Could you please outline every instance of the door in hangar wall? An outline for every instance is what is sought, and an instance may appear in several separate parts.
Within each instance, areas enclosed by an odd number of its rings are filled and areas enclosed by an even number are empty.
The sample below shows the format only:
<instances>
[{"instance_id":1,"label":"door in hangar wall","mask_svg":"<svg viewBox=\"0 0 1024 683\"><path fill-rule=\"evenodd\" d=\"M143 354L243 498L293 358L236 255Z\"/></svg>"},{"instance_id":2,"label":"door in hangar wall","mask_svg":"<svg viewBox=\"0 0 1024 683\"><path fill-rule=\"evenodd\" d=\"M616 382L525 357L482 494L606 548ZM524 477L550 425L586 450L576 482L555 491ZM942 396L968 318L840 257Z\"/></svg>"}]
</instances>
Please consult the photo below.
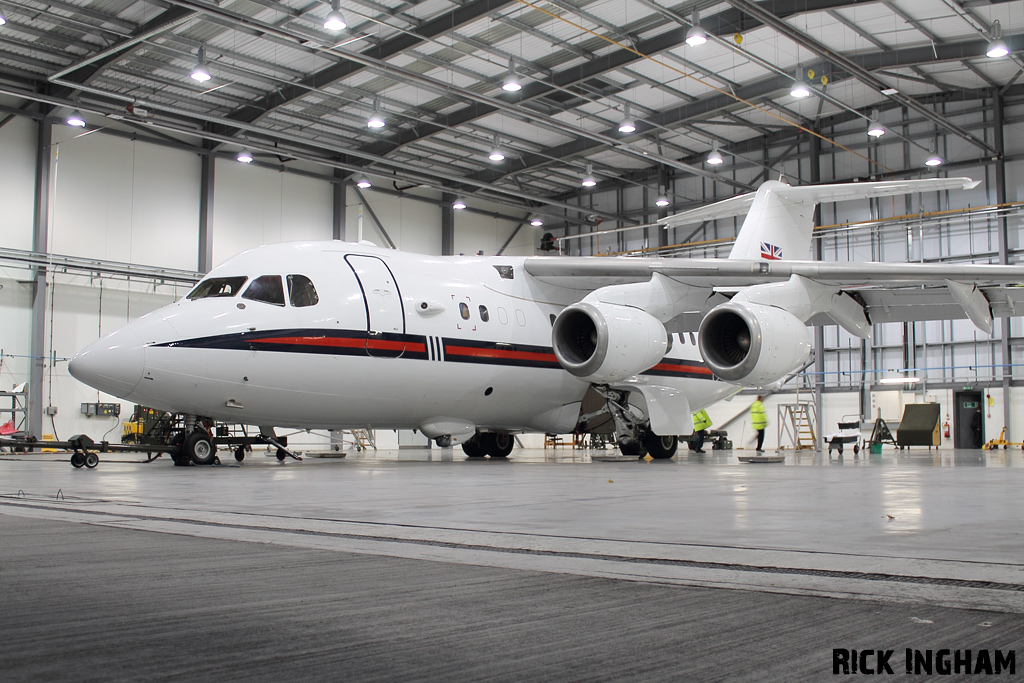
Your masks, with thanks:
<instances>
[{"instance_id":1,"label":"door in hangar wall","mask_svg":"<svg viewBox=\"0 0 1024 683\"><path fill-rule=\"evenodd\" d=\"M954 447L958 449L969 449L980 448L984 441L984 421L982 418L980 433L971 428L979 408L984 414L984 407L982 403L982 394L978 391L960 391L954 393L955 411L954 436Z\"/></svg>"},{"instance_id":2,"label":"door in hangar wall","mask_svg":"<svg viewBox=\"0 0 1024 683\"><path fill-rule=\"evenodd\" d=\"M400 357L405 351L405 324L404 309L400 291L393 274L383 260L377 257L351 254L344 257L358 279L365 302L367 318L366 350L369 355L377 357Z\"/></svg>"}]
</instances>

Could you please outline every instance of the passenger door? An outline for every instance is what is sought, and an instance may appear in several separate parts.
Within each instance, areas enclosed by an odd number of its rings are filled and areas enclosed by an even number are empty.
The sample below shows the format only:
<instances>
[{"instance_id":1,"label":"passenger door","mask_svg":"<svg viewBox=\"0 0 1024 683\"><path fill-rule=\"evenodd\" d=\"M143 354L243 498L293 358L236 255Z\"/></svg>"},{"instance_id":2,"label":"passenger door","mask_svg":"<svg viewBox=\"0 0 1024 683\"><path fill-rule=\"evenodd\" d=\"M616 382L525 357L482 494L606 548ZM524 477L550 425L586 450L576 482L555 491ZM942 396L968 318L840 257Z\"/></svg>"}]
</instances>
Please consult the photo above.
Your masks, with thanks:
<instances>
[{"instance_id":1,"label":"passenger door","mask_svg":"<svg viewBox=\"0 0 1024 683\"><path fill-rule=\"evenodd\" d=\"M399 289L392 273L383 260L372 256L350 254L344 258L352 269L360 285L365 303L367 316L367 327L366 350L369 355L377 357L400 357L405 351L405 328L404 309Z\"/></svg>"}]
</instances>

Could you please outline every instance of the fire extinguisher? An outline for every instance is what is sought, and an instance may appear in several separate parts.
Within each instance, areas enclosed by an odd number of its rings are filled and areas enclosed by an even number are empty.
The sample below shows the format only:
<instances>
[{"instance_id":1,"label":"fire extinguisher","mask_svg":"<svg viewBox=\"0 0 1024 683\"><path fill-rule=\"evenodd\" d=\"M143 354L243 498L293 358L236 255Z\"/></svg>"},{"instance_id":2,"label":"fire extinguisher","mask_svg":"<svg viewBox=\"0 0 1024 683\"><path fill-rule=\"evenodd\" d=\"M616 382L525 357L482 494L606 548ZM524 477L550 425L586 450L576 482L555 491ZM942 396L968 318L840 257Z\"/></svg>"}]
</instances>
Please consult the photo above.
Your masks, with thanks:
<instances>
[{"instance_id":1,"label":"fire extinguisher","mask_svg":"<svg viewBox=\"0 0 1024 683\"><path fill-rule=\"evenodd\" d=\"M946 439L950 437L950 424L947 416L947 420L943 423L943 435Z\"/></svg>"}]
</instances>

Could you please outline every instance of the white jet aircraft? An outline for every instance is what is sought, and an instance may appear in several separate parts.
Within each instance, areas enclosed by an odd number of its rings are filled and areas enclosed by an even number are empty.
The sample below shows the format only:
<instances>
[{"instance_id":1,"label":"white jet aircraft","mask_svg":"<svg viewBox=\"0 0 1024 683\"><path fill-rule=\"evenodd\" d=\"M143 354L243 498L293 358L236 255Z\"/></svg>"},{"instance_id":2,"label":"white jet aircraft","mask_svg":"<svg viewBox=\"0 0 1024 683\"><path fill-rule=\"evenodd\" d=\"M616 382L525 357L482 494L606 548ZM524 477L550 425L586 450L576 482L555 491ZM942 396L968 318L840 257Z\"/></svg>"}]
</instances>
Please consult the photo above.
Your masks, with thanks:
<instances>
[{"instance_id":1,"label":"white jet aircraft","mask_svg":"<svg viewBox=\"0 0 1024 683\"><path fill-rule=\"evenodd\" d=\"M93 387L135 403L188 415L176 464L214 462L215 443L206 426L213 420L253 425L321 429L383 428L416 429L443 445L458 442L469 457L507 457L516 432L613 432L623 454L671 458L679 436L692 433L691 414L744 387L771 387L807 365L812 346L808 325L834 323L858 337L869 337L872 323L968 317L981 329L991 333L993 317L1011 316L1024 293L1002 285L1024 283L1024 266L811 262L808 257L816 203L975 187L969 178L951 178L795 187L771 180L752 193L663 219L669 225L747 214L729 259L429 256L342 242L300 242L262 246L239 254L214 269L184 298L137 320L86 347L71 360L70 374Z\"/></svg>"}]
</instances>

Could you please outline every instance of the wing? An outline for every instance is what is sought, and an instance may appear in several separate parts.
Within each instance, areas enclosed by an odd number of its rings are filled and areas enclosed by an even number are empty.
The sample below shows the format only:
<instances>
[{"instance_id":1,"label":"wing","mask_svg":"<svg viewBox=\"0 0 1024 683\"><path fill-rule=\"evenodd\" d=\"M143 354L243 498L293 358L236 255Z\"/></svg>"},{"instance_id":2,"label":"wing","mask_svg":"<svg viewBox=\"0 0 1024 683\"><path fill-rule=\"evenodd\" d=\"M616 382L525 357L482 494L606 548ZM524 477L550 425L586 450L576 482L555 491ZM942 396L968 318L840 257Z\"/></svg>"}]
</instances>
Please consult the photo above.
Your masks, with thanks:
<instances>
[{"instance_id":1,"label":"wing","mask_svg":"<svg viewBox=\"0 0 1024 683\"><path fill-rule=\"evenodd\" d=\"M529 257L523 266L530 275L546 283L578 290L594 290L609 286L650 280L656 273L694 291L673 328L682 331L695 331L702 315L724 299L716 294L730 294L742 288L774 282L785 282L797 275L837 293L846 294L859 303L870 323L968 318L987 332L984 321L992 318L1017 315L1018 306L1024 303L1024 266L991 264L845 263L800 261L768 261L725 259L678 259L611 257ZM823 312L815 312L804 320L810 324L839 321Z\"/></svg>"}]
</instances>

